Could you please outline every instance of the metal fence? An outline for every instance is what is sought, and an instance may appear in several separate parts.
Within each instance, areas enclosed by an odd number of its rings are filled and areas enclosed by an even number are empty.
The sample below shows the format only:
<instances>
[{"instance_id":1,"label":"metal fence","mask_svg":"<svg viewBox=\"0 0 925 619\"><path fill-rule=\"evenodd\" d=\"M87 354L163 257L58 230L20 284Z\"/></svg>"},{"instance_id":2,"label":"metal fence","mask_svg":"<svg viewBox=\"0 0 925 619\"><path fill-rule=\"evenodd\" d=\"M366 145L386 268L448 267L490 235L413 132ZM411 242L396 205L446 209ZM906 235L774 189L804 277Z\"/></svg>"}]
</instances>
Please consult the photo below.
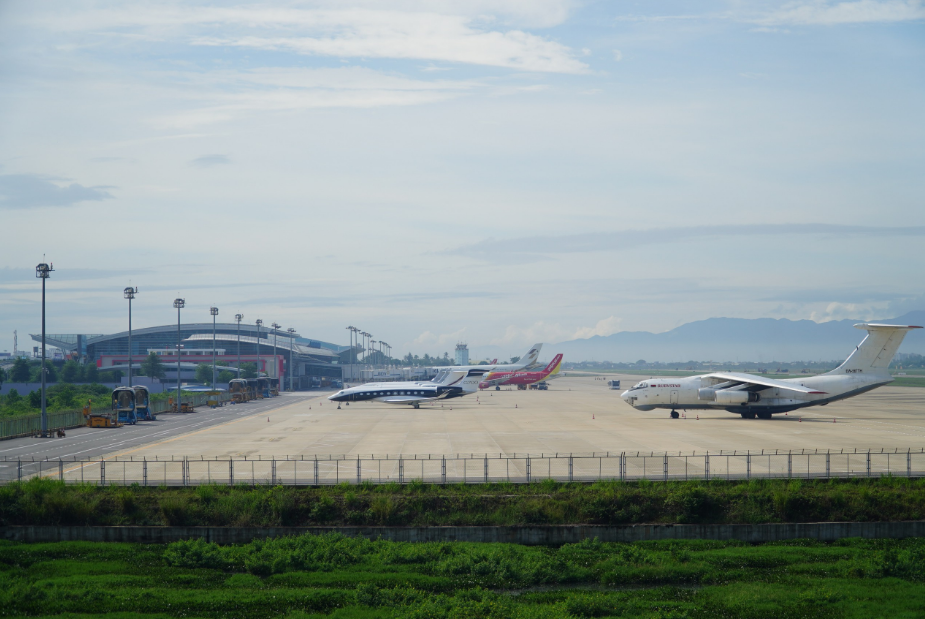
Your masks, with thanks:
<instances>
[{"instance_id":1,"label":"metal fence","mask_svg":"<svg viewBox=\"0 0 925 619\"><path fill-rule=\"evenodd\" d=\"M41 431L41 416L37 414L4 419L0 418L0 440L33 435ZM49 430L53 432L59 429L69 429L86 425L86 420L83 416L82 409L71 410L47 413ZM190 403L194 406L202 406L208 403L208 393L197 393L182 396L181 400L185 403ZM164 400L150 402L151 411L155 414L166 413L171 406L165 398ZM221 402L230 402L230 395L223 392L220 396ZM108 411L110 406L105 395L103 408L98 410Z\"/></svg>"},{"instance_id":2,"label":"metal fence","mask_svg":"<svg viewBox=\"0 0 925 619\"><path fill-rule=\"evenodd\" d=\"M343 483L403 484L417 481L436 484L505 482L524 483L545 480L584 482L603 480L637 481L766 479L771 478L813 479L877 477L887 475L907 477L925 476L925 450L871 450L728 451L698 454L635 452L576 454L505 454L306 456L239 458L119 458L56 460L3 460L0 465L4 470L2 483L38 477L57 479L70 483L158 486L183 486L207 484L329 485Z\"/></svg>"}]
</instances>

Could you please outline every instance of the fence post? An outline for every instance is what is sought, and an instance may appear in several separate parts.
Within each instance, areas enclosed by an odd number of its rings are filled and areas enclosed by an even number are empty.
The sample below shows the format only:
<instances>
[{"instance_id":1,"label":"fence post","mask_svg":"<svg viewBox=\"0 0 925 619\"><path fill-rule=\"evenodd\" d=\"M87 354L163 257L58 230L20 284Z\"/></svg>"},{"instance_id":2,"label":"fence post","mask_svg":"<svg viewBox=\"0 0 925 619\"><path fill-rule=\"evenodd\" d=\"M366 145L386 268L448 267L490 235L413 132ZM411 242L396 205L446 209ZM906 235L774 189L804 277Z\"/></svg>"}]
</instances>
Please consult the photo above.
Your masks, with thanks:
<instances>
[{"instance_id":1,"label":"fence post","mask_svg":"<svg viewBox=\"0 0 925 619\"><path fill-rule=\"evenodd\" d=\"M233 486L234 484L234 462L232 458L229 458L229 486Z\"/></svg>"},{"instance_id":2,"label":"fence post","mask_svg":"<svg viewBox=\"0 0 925 619\"><path fill-rule=\"evenodd\" d=\"M443 455L441 461L441 476L442 484L446 486L446 459L445 455Z\"/></svg>"},{"instance_id":3,"label":"fence post","mask_svg":"<svg viewBox=\"0 0 925 619\"><path fill-rule=\"evenodd\" d=\"M528 483L532 482L531 481L531 458L527 455L526 462L526 478Z\"/></svg>"},{"instance_id":4,"label":"fence post","mask_svg":"<svg viewBox=\"0 0 925 619\"><path fill-rule=\"evenodd\" d=\"M276 462L275 458L271 460L271 485L275 485L276 483Z\"/></svg>"},{"instance_id":5,"label":"fence post","mask_svg":"<svg viewBox=\"0 0 925 619\"><path fill-rule=\"evenodd\" d=\"M17 464L17 480L21 482L22 480L22 461L18 459Z\"/></svg>"},{"instance_id":6,"label":"fence post","mask_svg":"<svg viewBox=\"0 0 925 619\"><path fill-rule=\"evenodd\" d=\"M105 460L101 459L100 464L100 485L103 486L105 485Z\"/></svg>"},{"instance_id":7,"label":"fence post","mask_svg":"<svg viewBox=\"0 0 925 619\"><path fill-rule=\"evenodd\" d=\"M663 480L666 481L668 480L668 458L667 454L664 455L663 466Z\"/></svg>"},{"instance_id":8,"label":"fence post","mask_svg":"<svg viewBox=\"0 0 925 619\"><path fill-rule=\"evenodd\" d=\"M573 458L571 454L570 454L568 458L568 481L571 482L573 481Z\"/></svg>"},{"instance_id":9,"label":"fence post","mask_svg":"<svg viewBox=\"0 0 925 619\"><path fill-rule=\"evenodd\" d=\"M317 486L319 485L319 470L317 456L314 461L314 485Z\"/></svg>"},{"instance_id":10,"label":"fence post","mask_svg":"<svg viewBox=\"0 0 925 619\"><path fill-rule=\"evenodd\" d=\"M399 469L399 483L402 484L404 483L404 460L400 457L398 461Z\"/></svg>"},{"instance_id":11,"label":"fence post","mask_svg":"<svg viewBox=\"0 0 925 619\"><path fill-rule=\"evenodd\" d=\"M792 452L788 451L787 461L788 479L793 477L792 476Z\"/></svg>"},{"instance_id":12,"label":"fence post","mask_svg":"<svg viewBox=\"0 0 925 619\"><path fill-rule=\"evenodd\" d=\"M830 478L830 453L827 449L826 456L826 478Z\"/></svg>"},{"instance_id":13,"label":"fence post","mask_svg":"<svg viewBox=\"0 0 925 619\"><path fill-rule=\"evenodd\" d=\"M867 453L866 460L867 476L870 477L871 475L871 454L869 449Z\"/></svg>"},{"instance_id":14,"label":"fence post","mask_svg":"<svg viewBox=\"0 0 925 619\"><path fill-rule=\"evenodd\" d=\"M64 479L63 460L59 459L59 480L61 481L65 480Z\"/></svg>"},{"instance_id":15,"label":"fence post","mask_svg":"<svg viewBox=\"0 0 925 619\"><path fill-rule=\"evenodd\" d=\"M143 486L147 486L147 476L148 478L147 463L148 465L146 458L143 461Z\"/></svg>"},{"instance_id":16,"label":"fence post","mask_svg":"<svg viewBox=\"0 0 925 619\"><path fill-rule=\"evenodd\" d=\"M709 454L705 454L705 469L704 467L705 474L705 479L708 480L710 479L710 463Z\"/></svg>"},{"instance_id":17,"label":"fence post","mask_svg":"<svg viewBox=\"0 0 925 619\"><path fill-rule=\"evenodd\" d=\"M619 456L618 465L618 469L619 477L621 481L625 481L626 473L626 467L625 456L626 458L625 452L621 452Z\"/></svg>"},{"instance_id":18,"label":"fence post","mask_svg":"<svg viewBox=\"0 0 925 619\"><path fill-rule=\"evenodd\" d=\"M356 471L357 475L357 484L359 485L361 482L361 461L359 455L357 457Z\"/></svg>"},{"instance_id":19,"label":"fence post","mask_svg":"<svg viewBox=\"0 0 925 619\"><path fill-rule=\"evenodd\" d=\"M907 477L911 477L912 475L911 460L911 449L907 451Z\"/></svg>"},{"instance_id":20,"label":"fence post","mask_svg":"<svg viewBox=\"0 0 925 619\"><path fill-rule=\"evenodd\" d=\"M487 455L484 458L484 482L488 484L489 476L489 465Z\"/></svg>"}]
</instances>

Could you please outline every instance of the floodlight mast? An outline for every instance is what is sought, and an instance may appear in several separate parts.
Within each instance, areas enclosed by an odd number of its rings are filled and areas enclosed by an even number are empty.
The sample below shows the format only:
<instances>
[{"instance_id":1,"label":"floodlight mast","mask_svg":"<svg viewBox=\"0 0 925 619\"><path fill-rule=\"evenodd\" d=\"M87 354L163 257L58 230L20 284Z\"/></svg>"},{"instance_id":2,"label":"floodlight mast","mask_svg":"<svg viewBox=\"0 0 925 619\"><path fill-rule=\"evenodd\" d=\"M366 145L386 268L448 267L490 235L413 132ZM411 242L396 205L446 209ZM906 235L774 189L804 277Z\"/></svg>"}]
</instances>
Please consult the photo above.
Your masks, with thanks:
<instances>
[{"instance_id":1,"label":"floodlight mast","mask_svg":"<svg viewBox=\"0 0 925 619\"><path fill-rule=\"evenodd\" d=\"M241 378L241 374L240 345L240 324L244 317L243 314L235 314L235 320L237 323L237 378Z\"/></svg>"},{"instance_id":2,"label":"floodlight mast","mask_svg":"<svg viewBox=\"0 0 925 619\"><path fill-rule=\"evenodd\" d=\"M132 386L133 373L132 368L133 363L132 346L132 302L139 289L130 287L126 287L124 290L124 298L128 300L129 304L128 325L128 387Z\"/></svg>"},{"instance_id":3,"label":"floodlight mast","mask_svg":"<svg viewBox=\"0 0 925 619\"><path fill-rule=\"evenodd\" d=\"M293 335L296 329L289 327L291 328L286 329L290 336L290 354L289 375L289 379L290 387L289 391L294 391L293 384L294 371L293 358Z\"/></svg>"},{"instance_id":4,"label":"floodlight mast","mask_svg":"<svg viewBox=\"0 0 925 619\"><path fill-rule=\"evenodd\" d=\"M212 371L212 391L216 391L216 318L219 312L218 308L214 306L210 308L210 313L213 318L213 349L212 354L213 358Z\"/></svg>"},{"instance_id":5,"label":"floodlight mast","mask_svg":"<svg viewBox=\"0 0 925 619\"><path fill-rule=\"evenodd\" d=\"M53 271L53 263L49 265L43 262L37 265L36 270L36 277L42 279L41 321L42 334L41 371L41 435L44 439L49 436L48 429L46 402L46 374L47 370L45 365L46 353L46 331L45 308L45 290L46 286L45 282Z\"/></svg>"},{"instance_id":6,"label":"floodlight mast","mask_svg":"<svg viewBox=\"0 0 925 619\"><path fill-rule=\"evenodd\" d=\"M282 389L284 385L280 384L279 369L279 362L277 356L277 335L278 331L281 326L278 323L274 322L270 325L274 330L273 356L274 370L277 379L278 389Z\"/></svg>"},{"instance_id":7,"label":"floodlight mast","mask_svg":"<svg viewBox=\"0 0 925 619\"><path fill-rule=\"evenodd\" d=\"M173 305L177 310L178 316L177 331L178 335L177 346L177 383L176 390L177 394L176 409L177 413L182 412L181 401L180 402L181 394L181 379L180 375L181 369L181 309L185 307L185 299L179 298L174 300Z\"/></svg>"},{"instance_id":8,"label":"floodlight mast","mask_svg":"<svg viewBox=\"0 0 925 619\"><path fill-rule=\"evenodd\" d=\"M260 328L263 323L262 319L256 319L255 323L257 327L257 337L256 341L257 355L257 376L259 379L261 358L260 355Z\"/></svg>"}]
</instances>

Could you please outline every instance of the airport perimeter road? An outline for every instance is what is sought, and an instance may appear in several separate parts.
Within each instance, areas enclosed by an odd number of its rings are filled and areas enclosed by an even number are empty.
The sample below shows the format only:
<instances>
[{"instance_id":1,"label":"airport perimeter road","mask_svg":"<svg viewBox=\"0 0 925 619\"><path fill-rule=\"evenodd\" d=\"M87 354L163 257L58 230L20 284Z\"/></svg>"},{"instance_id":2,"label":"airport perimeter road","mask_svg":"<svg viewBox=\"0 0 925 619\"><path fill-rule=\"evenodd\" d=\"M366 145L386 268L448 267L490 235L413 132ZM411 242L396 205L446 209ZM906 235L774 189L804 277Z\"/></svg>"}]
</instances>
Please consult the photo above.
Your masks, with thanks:
<instances>
[{"instance_id":1,"label":"airport perimeter road","mask_svg":"<svg viewBox=\"0 0 925 619\"><path fill-rule=\"evenodd\" d=\"M170 443L189 434L253 417L271 416L274 412L294 404L306 403L330 394L315 392L309 395L302 392L282 394L278 397L211 409L205 406L197 408L197 412L184 414L159 414L156 421L138 422L135 426L126 425L120 428L107 429L99 428L78 428L66 430L67 437L43 439L29 437L0 441L0 480L14 479L18 474L17 460L76 459L94 458L150 445L153 452L171 453ZM23 476L32 473L31 466L23 464ZM195 438L186 439L195 443Z\"/></svg>"}]
</instances>

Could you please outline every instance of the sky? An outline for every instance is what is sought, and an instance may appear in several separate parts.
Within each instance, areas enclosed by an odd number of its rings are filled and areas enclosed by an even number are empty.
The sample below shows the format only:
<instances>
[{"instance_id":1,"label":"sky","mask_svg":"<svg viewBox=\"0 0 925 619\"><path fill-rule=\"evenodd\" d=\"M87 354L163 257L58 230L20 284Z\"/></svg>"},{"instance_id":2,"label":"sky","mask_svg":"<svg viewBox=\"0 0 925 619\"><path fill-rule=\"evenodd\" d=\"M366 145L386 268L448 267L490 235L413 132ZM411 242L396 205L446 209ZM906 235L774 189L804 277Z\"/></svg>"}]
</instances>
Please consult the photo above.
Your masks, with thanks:
<instances>
[{"instance_id":1,"label":"sky","mask_svg":"<svg viewBox=\"0 0 925 619\"><path fill-rule=\"evenodd\" d=\"M126 285L138 286L132 325L151 326L175 322L174 297L186 298L183 321L209 322L213 304L228 323L235 313L296 328L303 336L346 344L348 324L367 330L398 354L451 353L456 343L519 354L533 342L556 342L625 330L658 332L708 317L831 319L889 317L925 307L925 203L925 0L647 2L548 0L422 0L310 2L118 2L1 0L0 22L0 350L11 350L14 328L24 349L40 328L38 262L55 264L48 286L48 333L111 333L127 329Z\"/></svg>"}]
</instances>

